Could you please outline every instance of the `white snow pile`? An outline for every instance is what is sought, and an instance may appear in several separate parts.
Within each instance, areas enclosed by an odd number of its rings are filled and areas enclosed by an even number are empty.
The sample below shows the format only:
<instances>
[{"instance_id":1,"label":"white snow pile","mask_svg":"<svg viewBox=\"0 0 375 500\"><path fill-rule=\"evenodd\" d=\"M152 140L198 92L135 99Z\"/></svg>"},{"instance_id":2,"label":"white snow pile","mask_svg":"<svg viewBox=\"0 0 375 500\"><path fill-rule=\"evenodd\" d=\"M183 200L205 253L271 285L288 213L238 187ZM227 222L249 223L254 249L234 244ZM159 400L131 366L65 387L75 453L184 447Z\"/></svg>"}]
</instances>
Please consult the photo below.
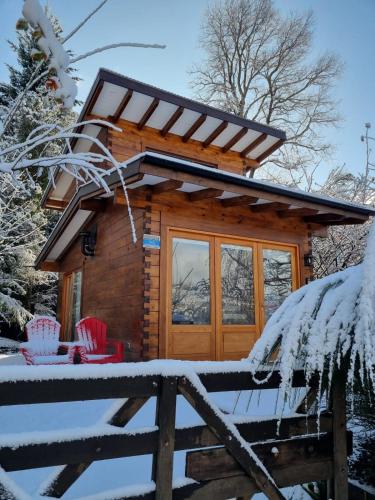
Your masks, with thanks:
<instances>
[{"instance_id":1,"label":"white snow pile","mask_svg":"<svg viewBox=\"0 0 375 500\"><path fill-rule=\"evenodd\" d=\"M308 380L318 371L322 383L323 371L328 370L328 388L335 370L343 365L343 359L347 360L348 366L347 384L353 385L355 374L359 373L362 384L369 386L373 392L375 387L375 222L370 231L363 263L312 282L291 294L269 320L261 336L248 357L253 375L261 364L269 360L276 347L278 351L276 364L281 373L280 395L285 401L291 392L293 370L304 368Z\"/></svg>"},{"instance_id":2,"label":"white snow pile","mask_svg":"<svg viewBox=\"0 0 375 500\"><path fill-rule=\"evenodd\" d=\"M49 70L55 72L57 76L52 78L58 87L55 92L55 96L63 102L64 107L68 108L72 108L77 94L77 86L73 79L69 76L68 71L70 60L69 56L56 36L51 22L48 18L37 0L25 0L22 12L24 17L32 27L41 31L41 35L37 42L38 46L48 59L49 66Z\"/></svg>"}]
</instances>

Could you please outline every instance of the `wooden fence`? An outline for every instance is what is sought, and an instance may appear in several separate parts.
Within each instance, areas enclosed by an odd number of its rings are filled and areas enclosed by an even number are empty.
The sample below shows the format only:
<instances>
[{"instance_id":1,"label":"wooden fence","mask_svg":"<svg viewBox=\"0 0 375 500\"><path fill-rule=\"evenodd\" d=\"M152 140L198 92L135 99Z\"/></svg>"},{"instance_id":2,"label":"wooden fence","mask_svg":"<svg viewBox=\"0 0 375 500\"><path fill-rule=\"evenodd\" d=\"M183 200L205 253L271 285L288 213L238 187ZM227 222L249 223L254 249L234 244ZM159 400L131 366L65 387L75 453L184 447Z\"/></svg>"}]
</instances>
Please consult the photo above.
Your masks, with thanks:
<instances>
[{"instance_id":1,"label":"wooden fence","mask_svg":"<svg viewBox=\"0 0 375 500\"><path fill-rule=\"evenodd\" d=\"M18 446L0 446L0 465L6 471L12 471L62 465L56 477L43 493L50 497L61 497L94 461L143 455L153 455L151 476L155 484L154 490L132 495L108 496L108 500L118 498L137 500L203 499L247 498L262 490L268 498L284 498L279 488L313 481L326 480L331 482L330 498L344 500L348 499L347 464L347 452L351 445L351 435L346 431L345 414L345 384L339 379L333 387L332 411L323 413L320 418L320 435L317 434L317 416L301 414L283 418L277 433L278 418L256 422L250 420L228 425L228 417L214 407L207 393L226 391L276 389L280 383L280 374L275 370L266 383L259 386L252 378L248 370L221 373L219 362L217 373L196 373L194 377L154 375L108 377L103 367L103 378L74 378L39 380L0 381L0 405L13 405L118 398L127 398L121 408L109 418L108 423L114 427L124 427L150 397L157 397L155 414L156 428L137 432L127 432L123 429L109 435L96 435L94 427L92 435L77 439L61 439L22 443ZM182 395L194 408L205 423L182 428L175 427L176 395ZM186 476L196 481L173 486L173 452L186 450ZM306 382L303 372L294 372L293 387L306 387ZM17 499L14 495L0 479L0 498ZM266 372L256 374L258 378L265 378Z\"/></svg>"}]
</instances>

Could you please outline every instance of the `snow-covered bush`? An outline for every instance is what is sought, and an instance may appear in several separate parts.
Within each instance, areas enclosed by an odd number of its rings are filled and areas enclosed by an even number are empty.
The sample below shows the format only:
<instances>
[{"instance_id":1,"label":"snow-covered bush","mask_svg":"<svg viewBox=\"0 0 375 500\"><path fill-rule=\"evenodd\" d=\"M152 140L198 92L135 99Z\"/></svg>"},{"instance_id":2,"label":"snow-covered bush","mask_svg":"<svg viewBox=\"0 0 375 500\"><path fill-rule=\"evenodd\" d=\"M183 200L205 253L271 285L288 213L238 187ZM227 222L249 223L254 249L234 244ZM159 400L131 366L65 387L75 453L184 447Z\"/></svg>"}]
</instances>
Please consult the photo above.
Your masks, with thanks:
<instances>
[{"instance_id":1,"label":"snow-covered bush","mask_svg":"<svg viewBox=\"0 0 375 500\"><path fill-rule=\"evenodd\" d=\"M272 353L277 352L277 368L280 369L282 380L280 389L282 397L286 399L291 390L293 370L303 368L308 379L318 372L322 378L323 372L328 371L328 378L325 382L329 385L336 369L347 369L347 383L352 386L356 377L373 392L375 387L375 224L371 229L363 263L312 282L291 294L269 320L261 336L250 353L249 360L254 372L264 362L270 359Z\"/></svg>"}]
</instances>

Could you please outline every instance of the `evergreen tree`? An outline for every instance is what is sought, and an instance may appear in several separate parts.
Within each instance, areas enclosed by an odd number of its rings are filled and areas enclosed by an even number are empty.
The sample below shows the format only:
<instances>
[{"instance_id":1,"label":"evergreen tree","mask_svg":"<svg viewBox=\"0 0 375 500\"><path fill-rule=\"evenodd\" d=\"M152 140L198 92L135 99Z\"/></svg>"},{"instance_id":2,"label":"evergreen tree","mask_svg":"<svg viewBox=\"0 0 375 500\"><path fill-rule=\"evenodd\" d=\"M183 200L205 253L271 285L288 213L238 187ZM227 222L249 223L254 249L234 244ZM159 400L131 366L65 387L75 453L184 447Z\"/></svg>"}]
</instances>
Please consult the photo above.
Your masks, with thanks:
<instances>
[{"instance_id":1,"label":"evergreen tree","mask_svg":"<svg viewBox=\"0 0 375 500\"><path fill-rule=\"evenodd\" d=\"M48 179L45 170L40 176L37 168L30 172L21 174L19 186L15 185L13 180L4 176L0 188L0 317L3 321L0 334L5 335L11 330L19 331L32 314L53 314L56 298L56 278L55 274L37 271L33 268L34 260L56 219L56 214L40 209L40 199ZM37 127L45 123L58 124L64 127L75 121L75 113L61 107L46 85L47 75L28 91L11 123L2 137L0 146L4 148L25 141L30 133ZM17 57L17 65L8 65L9 82L0 82L0 113L4 115L12 106L18 95L25 90L34 74L39 63L32 58L33 49L37 49L36 41L29 31L17 31L17 41L8 43ZM47 154L57 154L62 151L64 144L52 143L43 152ZM56 19L52 19L56 34L61 30ZM42 64L38 71L39 75L47 69L46 64ZM38 157L43 150L34 150L32 157Z\"/></svg>"}]
</instances>

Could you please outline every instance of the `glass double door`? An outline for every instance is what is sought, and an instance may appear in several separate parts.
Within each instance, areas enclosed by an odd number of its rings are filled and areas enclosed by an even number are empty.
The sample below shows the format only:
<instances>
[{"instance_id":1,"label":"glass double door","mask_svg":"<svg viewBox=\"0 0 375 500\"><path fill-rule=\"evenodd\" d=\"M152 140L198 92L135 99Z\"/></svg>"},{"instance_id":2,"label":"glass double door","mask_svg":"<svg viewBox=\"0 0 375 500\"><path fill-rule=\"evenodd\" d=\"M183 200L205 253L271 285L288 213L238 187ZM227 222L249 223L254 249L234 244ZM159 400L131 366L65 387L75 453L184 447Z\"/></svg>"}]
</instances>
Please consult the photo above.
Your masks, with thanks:
<instances>
[{"instance_id":1,"label":"glass double door","mask_svg":"<svg viewBox=\"0 0 375 500\"><path fill-rule=\"evenodd\" d=\"M168 239L169 247L169 259L168 273L169 288L167 310L167 357L187 359L239 359L247 355L267 320L293 289L297 287L297 272L296 247L196 233L170 230Z\"/></svg>"}]
</instances>

